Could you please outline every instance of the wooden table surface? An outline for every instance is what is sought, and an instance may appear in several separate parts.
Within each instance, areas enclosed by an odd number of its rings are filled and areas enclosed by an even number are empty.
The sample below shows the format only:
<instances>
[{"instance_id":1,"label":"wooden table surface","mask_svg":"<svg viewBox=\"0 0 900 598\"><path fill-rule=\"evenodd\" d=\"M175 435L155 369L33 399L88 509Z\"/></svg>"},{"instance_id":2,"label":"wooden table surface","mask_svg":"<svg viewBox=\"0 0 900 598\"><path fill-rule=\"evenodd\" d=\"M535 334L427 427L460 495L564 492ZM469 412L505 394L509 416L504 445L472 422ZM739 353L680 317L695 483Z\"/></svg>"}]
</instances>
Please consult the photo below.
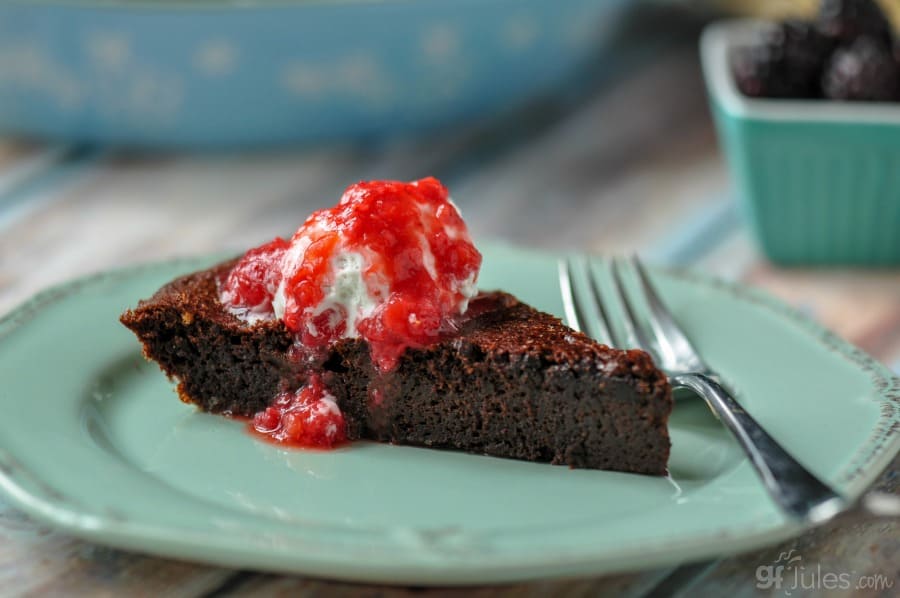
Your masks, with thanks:
<instances>
[{"instance_id":1,"label":"wooden table surface","mask_svg":"<svg viewBox=\"0 0 900 598\"><path fill-rule=\"evenodd\" d=\"M678 43L616 75L601 88L572 101L543 103L504 121L487 123L428 139L398 141L365 147L334 147L245 155L139 154L8 141L0 142L0 314L4 314L37 291L81 275L138 262L217 251L236 252L274 236L290 234L311 210L333 203L347 183L370 178L412 179L432 173L445 180L477 239L502 239L528 247L573 248L616 254L637 251L656 263L684 265L764 289L796 307L900 372L900 270L785 270L764 261L742 227L706 105L693 43ZM807 567L853 575L853 580L882 577L880 587L839 590L834 595L897 595L900 590L900 525L895 521L855 512L792 540L754 552L701 563L603 577L457 590L376 587L233 570L146 556L93 545L46 528L0 501L0 595L281 596L392 596L473 595L480 596L744 596L775 592L757 587L756 570L793 548ZM874 484L877 489L899 495L897 458ZM822 594L820 588L794 590L793 595Z\"/></svg>"}]
</instances>

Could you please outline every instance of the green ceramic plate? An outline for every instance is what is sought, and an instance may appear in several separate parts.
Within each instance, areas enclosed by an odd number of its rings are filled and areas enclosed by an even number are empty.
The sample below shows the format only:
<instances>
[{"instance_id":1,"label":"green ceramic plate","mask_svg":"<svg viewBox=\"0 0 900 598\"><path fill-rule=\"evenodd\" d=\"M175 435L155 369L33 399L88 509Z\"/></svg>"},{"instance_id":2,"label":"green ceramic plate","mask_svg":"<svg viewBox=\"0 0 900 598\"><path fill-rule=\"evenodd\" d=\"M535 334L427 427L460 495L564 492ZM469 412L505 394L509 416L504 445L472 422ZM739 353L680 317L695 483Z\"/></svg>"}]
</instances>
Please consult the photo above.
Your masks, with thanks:
<instances>
[{"instance_id":1,"label":"green ceramic plate","mask_svg":"<svg viewBox=\"0 0 900 598\"><path fill-rule=\"evenodd\" d=\"M431 450L361 443L331 453L285 450L250 438L239 422L200 413L178 401L171 385L154 365L143 362L136 341L117 321L118 314L176 275L210 264L210 259L143 266L84 279L40 294L0 322L0 486L13 504L39 519L88 540L143 552L240 567L294 572L352 580L417 584L464 584L635 569L742 550L799 532L773 506L737 447L700 401L680 398L671 421L673 445L669 479L581 470ZM863 354L781 306L750 291L682 274L655 272L658 285L709 361L733 384L749 411L809 468L849 496L858 496L899 448L900 381ZM503 287L544 310L560 313L554 256L489 245L481 281L483 288Z\"/></svg>"}]
</instances>

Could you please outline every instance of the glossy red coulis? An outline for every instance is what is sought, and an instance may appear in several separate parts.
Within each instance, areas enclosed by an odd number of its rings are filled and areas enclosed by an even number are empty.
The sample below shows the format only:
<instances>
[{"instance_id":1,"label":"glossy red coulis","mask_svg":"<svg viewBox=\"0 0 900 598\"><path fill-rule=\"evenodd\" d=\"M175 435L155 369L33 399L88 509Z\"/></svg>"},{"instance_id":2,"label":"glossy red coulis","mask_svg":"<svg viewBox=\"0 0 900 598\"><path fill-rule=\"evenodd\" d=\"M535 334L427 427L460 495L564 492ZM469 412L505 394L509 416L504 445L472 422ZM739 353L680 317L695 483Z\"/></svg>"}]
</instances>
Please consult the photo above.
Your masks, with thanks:
<instances>
[{"instance_id":1,"label":"glossy red coulis","mask_svg":"<svg viewBox=\"0 0 900 598\"><path fill-rule=\"evenodd\" d=\"M361 182L348 188L336 206L313 213L288 242L280 238L248 252L231 271L221 288L221 300L237 314L266 318L280 317L304 351L322 350L340 338L363 337L368 343L373 361L383 373L392 369L407 347L422 347L434 342L453 328L453 320L466 310L481 263L481 255L474 246L460 214L450 200L446 187L432 177L409 183L390 181ZM274 405L254 418L255 429L272 429L277 417L281 430L286 429L285 419L296 404L280 397ZM315 418L316 409L307 409Z\"/></svg>"},{"instance_id":2,"label":"glossy red coulis","mask_svg":"<svg viewBox=\"0 0 900 598\"><path fill-rule=\"evenodd\" d=\"M277 236L273 241L248 251L231 271L222 287L222 302L235 308L264 316L272 314L272 299L282 280L281 261L291 243Z\"/></svg>"},{"instance_id":3,"label":"glossy red coulis","mask_svg":"<svg viewBox=\"0 0 900 598\"><path fill-rule=\"evenodd\" d=\"M312 374L305 385L297 391L280 393L272 404L252 418L250 425L255 432L278 443L302 447L323 448L331 448L346 442L346 428L344 419L333 397L328 392L318 376Z\"/></svg>"}]
</instances>

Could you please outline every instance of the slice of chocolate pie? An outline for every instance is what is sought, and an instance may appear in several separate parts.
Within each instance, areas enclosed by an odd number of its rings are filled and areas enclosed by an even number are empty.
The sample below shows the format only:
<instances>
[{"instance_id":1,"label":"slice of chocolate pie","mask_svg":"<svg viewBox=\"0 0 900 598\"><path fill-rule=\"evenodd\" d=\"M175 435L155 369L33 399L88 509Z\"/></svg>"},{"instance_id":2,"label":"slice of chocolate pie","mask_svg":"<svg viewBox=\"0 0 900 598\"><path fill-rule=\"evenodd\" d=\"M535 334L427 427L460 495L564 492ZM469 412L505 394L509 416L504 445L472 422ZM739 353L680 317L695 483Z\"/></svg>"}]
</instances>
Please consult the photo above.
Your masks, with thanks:
<instances>
[{"instance_id":1,"label":"slice of chocolate pie","mask_svg":"<svg viewBox=\"0 0 900 598\"><path fill-rule=\"evenodd\" d=\"M444 188L433 178L410 183L363 183L350 187L338 207L315 213L289 242L278 239L235 260L175 280L120 318L141 340L145 354L177 381L180 398L211 412L253 417L250 428L281 443L329 448L346 440L365 439L592 468L665 475L670 444L666 424L673 405L669 385L644 351L610 349L563 325L556 317L537 311L503 292L476 293L474 283L481 260Z\"/></svg>"}]
</instances>

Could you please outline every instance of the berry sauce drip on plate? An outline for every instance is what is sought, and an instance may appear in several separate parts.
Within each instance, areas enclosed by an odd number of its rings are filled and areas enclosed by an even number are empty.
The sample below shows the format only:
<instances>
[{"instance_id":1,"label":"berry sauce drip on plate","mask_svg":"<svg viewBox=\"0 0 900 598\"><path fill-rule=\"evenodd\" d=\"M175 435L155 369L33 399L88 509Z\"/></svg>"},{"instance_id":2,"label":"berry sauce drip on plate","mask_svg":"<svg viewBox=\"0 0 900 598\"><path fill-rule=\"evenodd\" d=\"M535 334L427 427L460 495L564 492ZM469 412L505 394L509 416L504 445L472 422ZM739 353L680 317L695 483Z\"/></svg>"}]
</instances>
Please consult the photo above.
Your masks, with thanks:
<instances>
[{"instance_id":1,"label":"berry sauce drip on plate","mask_svg":"<svg viewBox=\"0 0 900 598\"><path fill-rule=\"evenodd\" d=\"M433 177L407 183L391 181L362 182L348 187L337 206L314 212L289 240L279 238L247 252L220 285L220 299L234 314L250 322L279 318L296 337L296 355L316 355L341 338L360 337L367 341L373 362L382 373L392 370L407 347L424 347L455 331L455 321L466 312L469 300L474 296L481 257L445 187ZM342 429L343 419L335 420L329 410L314 407L305 388L279 396L272 406L254 418L254 429L275 439L306 446L330 446L336 443L317 433L286 434L286 427L328 429L314 420L319 415ZM318 403L325 391L309 382ZM274 410L281 410L278 427ZM305 414L298 421L295 411Z\"/></svg>"},{"instance_id":2,"label":"berry sauce drip on plate","mask_svg":"<svg viewBox=\"0 0 900 598\"><path fill-rule=\"evenodd\" d=\"M346 442L345 420L334 398L327 390L317 375L313 374L304 386L293 392L286 391L279 394L271 405L254 416L250 423L254 432L278 443L306 447L331 448Z\"/></svg>"}]
</instances>

